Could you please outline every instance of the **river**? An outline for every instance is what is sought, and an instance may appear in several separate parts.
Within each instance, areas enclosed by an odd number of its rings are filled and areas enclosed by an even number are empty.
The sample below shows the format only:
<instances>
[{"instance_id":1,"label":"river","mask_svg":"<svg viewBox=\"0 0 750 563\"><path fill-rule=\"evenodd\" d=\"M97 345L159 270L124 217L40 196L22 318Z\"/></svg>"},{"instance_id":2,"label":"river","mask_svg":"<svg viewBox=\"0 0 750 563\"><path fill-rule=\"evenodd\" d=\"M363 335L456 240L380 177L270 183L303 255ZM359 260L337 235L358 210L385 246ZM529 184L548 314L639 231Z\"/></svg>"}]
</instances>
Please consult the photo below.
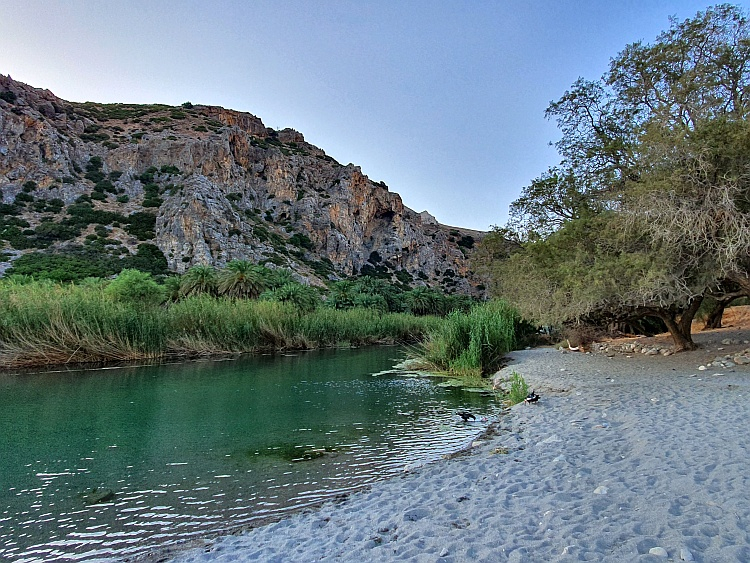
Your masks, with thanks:
<instances>
[{"instance_id":1,"label":"river","mask_svg":"<svg viewBox=\"0 0 750 563\"><path fill-rule=\"evenodd\" d=\"M487 425L480 418L497 414L498 405L492 397L438 386L434 380L387 373L405 354L399 347L372 347L348 350L328 350L305 353L124 368L0 375L0 559L17 563L104 558L122 559L223 531L229 531L352 492L372 482L402 472L407 465L428 462L465 445ZM455 414L456 409L471 409L479 421L464 423Z\"/></svg>"}]
</instances>

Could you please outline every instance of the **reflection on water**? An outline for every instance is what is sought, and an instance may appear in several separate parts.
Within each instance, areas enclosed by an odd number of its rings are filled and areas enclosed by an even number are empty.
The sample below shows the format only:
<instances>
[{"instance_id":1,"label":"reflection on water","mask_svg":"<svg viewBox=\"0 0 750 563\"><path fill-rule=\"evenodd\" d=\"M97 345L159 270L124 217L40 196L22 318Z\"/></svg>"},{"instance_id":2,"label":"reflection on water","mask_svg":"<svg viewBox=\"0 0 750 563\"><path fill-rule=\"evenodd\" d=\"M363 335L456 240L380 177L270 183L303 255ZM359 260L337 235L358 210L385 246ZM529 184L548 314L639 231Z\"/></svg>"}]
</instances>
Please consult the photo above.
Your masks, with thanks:
<instances>
[{"instance_id":1,"label":"reflection on water","mask_svg":"<svg viewBox=\"0 0 750 563\"><path fill-rule=\"evenodd\" d=\"M493 400L471 393L438 387L428 380L376 373L389 369L402 355L397 347L353 350L323 351L294 355L119 369L0 377L0 559L19 562L125 557L219 531L232 529L352 491L375 480L401 472L407 464L431 461L466 444L484 424L465 424L452 414L456 408L469 408L478 414L495 413Z\"/></svg>"}]
</instances>

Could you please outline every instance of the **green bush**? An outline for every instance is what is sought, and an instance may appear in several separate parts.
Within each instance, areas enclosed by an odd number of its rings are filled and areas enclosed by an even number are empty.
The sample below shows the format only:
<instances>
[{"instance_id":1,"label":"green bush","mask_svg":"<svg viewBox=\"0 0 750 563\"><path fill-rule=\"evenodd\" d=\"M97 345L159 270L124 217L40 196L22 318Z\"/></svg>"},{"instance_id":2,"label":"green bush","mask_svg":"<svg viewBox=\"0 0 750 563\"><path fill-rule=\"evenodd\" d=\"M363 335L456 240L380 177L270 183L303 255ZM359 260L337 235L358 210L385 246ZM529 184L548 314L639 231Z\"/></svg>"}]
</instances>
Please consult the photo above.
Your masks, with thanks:
<instances>
[{"instance_id":1,"label":"green bush","mask_svg":"<svg viewBox=\"0 0 750 563\"><path fill-rule=\"evenodd\" d=\"M10 269L6 271L6 276L17 275L24 275L33 277L37 279L44 279L62 282L79 281L89 277L96 277L100 278L109 276L119 271L118 265L119 261L115 262L111 257L97 253L60 254L43 252L35 252L29 254L25 254L16 259Z\"/></svg>"},{"instance_id":2,"label":"green bush","mask_svg":"<svg viewBox=\"0 0 750 563\"><path fill-rule=\"evenodd\" d=\"M127 224L125 230L130 234L137 237L140 240L149 240L155 237L156 214L145 212L136 212L127 217L127 219L123 218L122 222Z\"/></svg>"},{"instance_id":3,"label":"green bush","mask_svg":"<svg viewBox=\"0 0 750 563\"><path fill-rule=\"evenodd\" d=\"M146 208L156 208L160 207L163 203L162 199L157 197L155 198L150 198L146 197L142 202L142 206Z\"/></svg>"},{"instance_id":4,"label":"green bush","mask_svg":"<svg viewBox=\"0 0 750 563\"><path fill-rule=\"evenodd\" d=\"M57 241L71 240L80 234L80 229L75 226L51 222L43 222L34 229L35 235L38 242L48 245Z\"/></svg>"},{"instance_id":5,"label":"green bush","mask_svg":"<svg viewBox=\"0 0 750 563\"><path fill-rule=\"evenodd\" d=\"M64 205L64 201L59 198L53 198L46 201L46 205L45 210L46 212L59 213L63 209Z\"/></svg>"},{"instance_id":6,"label":"green bush","mask_svg":"<svg viewBox=\"0 0 750 563\"><path fill-rule=\"evenodd\" d=\"M17 98L17 96L14 92L8 91L2 91L4 92L0 92L0 99L1 99L11 104L14 104Z\"/></svg>"},{"instance_id":7,"label":"green bush","mask_svg":"<svg viewBox=\"0 0 750 563\"><path fill-rule=\"evenodd\" d=\"M123 259L123 267L132 268L155 275L165 275L169 273L167 260L162 252L156 245L148 243L143 243L138 245L136 254L132 256L128 256Z\"/></svg>"},{"instance_id":8,"label":"green bush","mask_svg":"<svg viewBox=\"0 0 750 563\"><path fill-rule=\"evenodd\" d=\"M91 224L111 225L114 221L124 223L128 221L124 216L118 213L95 209L90 203L83 201L68 206L67 211L69 216L64 223L84 227Z\"/></svg>"},{"instance_id":9,"label":"green bush","mask_svg":"<svg viewBox=\"0 0 750 563\"><path fill-rule=\"evenodd\" d=\"M113 300L145 307L158 305L164 301L165 297L165 292L164 288L155 282L150 274L134 269L124 269L118 275L104 290L105 295Z\"/></svg>"},{"instance_id":10,"label":"green bush","mask_svg":"<svg viewBox=\"0 0 750 563\"><path fill-rule=\"evenodd\" d=\"M104 179L96 183L95 190L98 191L105 191L111 193L116 193L116 189L112 183L109 179Z\"/></svg>"},{"instance_id":11,"label":"green bush","mask_svg":"<svg viewBox=\"0 0 750 563\"><path fill-rule=\"evenodd\" d=\"M311 250L315 247L312 241L307 235L300 233L295 233L290 237L288 243L303 249Z\"/></svg>"}]
</instances>

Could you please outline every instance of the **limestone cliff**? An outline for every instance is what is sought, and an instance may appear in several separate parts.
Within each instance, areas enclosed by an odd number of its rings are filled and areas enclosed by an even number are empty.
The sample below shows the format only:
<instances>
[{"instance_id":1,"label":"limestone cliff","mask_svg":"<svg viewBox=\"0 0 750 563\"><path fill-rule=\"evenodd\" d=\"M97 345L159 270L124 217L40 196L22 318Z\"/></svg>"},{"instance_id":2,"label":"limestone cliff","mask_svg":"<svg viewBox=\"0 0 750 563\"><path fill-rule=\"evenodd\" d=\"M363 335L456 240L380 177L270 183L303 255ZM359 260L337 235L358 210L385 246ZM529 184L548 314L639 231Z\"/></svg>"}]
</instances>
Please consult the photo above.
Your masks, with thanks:
<instances>
[{"instance_id":1,"label":"limestone cliff","mask_svg":"<svg viewBox=\"0 0 750 563\"><path fill-rule=\"evenodd\" d=\"M74 103L0 75L0 187L3 204L0 214L14 216L0 224L0 244L5 244L4 260L34 248L59 248L94 237L97 226L106 228L107 241L133 254L139 242L150 239L163 253L171 270L181 273L196 263L222 266L232 259L248 259L258 263L288 267L313 284L354 274L368 273L412 284L441 285L457 291L473 292L465 256L481 233L442 226L428 213L419 214L404 206L400 196L381 183L372 182L356 165L341 165L294 130L271 130L252 114L187 103L182 106ZM90 217L91 223L72 235L65 229L73 217ZM155 221L152 231L134 228L135 220Z\"/></svg>"}]
</instances>

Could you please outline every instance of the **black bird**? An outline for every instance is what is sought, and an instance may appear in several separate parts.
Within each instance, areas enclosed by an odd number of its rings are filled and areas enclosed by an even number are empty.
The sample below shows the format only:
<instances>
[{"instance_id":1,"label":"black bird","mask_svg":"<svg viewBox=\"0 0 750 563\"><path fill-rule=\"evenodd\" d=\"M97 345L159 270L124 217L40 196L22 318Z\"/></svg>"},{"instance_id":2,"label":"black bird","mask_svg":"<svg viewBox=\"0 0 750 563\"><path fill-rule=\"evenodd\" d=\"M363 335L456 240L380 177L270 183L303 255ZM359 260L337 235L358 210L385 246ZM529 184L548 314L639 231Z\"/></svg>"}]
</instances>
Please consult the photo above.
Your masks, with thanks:
<instances>
[{"instance_id":1,"label":"black bird","mask_svg":"<svg viewBox=\"0 0 750 563\"><path fill-rule=\"evenodd\" d=\"M465 411L458 411L457 414L459 416L463 419L464 422L468 422L469 419L476 420L476 416L469 412Z\"/></svg>"},{"instance_id":2,"label":"black bird","mask_svg":"<svg viewBox=\"0 0 750 563\"><path fill-rule=\"evenodd\" d=\"M540 397L532 388L532 390L523 401L528 404L539 402Z\"/></svg>"}]
</instances>

